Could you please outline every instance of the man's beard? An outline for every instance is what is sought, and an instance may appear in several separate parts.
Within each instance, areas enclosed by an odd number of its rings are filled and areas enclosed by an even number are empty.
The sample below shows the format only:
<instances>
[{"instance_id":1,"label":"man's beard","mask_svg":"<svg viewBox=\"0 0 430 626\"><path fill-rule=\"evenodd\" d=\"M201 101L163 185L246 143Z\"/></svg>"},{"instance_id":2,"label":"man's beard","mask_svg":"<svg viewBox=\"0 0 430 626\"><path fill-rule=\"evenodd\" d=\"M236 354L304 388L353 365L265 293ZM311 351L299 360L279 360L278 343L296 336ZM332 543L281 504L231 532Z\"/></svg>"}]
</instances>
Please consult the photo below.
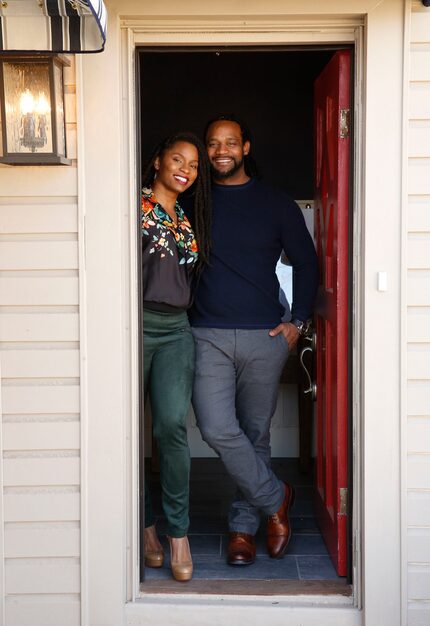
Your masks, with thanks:
<instances>
[{"instance_id":1,"label":"man's beard","mask_svg":"<svg viewBox=\"0 0 430 626\"><path fill-rule=\"evenodd\" d=\"M227 171L221 171L217 170L215 166L210 162L210 167L212 175L214 179L227 179L231 177L238 172L241 168L244 162L244 157L239 161L234 160L234 164L232 168Z\"/></svg>"}]
</instances>

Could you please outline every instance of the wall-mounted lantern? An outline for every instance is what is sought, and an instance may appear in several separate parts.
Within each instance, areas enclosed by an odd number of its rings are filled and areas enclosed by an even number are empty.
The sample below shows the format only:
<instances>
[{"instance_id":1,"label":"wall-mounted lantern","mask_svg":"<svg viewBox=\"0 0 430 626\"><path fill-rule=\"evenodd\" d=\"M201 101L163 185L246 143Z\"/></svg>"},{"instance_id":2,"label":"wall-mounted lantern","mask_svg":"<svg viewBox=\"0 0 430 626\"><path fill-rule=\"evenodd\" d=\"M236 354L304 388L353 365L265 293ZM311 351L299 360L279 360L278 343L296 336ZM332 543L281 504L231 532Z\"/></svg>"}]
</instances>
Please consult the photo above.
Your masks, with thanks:
<instances>
[{"instance_id":1,"label":"wall-mounted lantern","mask_svg":"<svg viewBox=\"0 0 430 626\"><path fill-rule=\"evenodd\" d=\"M0 163L34 165L70 164L71 160L67 159L64 105L63 67L70 64L63 55L13 56L7 55L0 57L0 81L1 127L3 152L0 158Z\"/></svg>"}]
</instances>

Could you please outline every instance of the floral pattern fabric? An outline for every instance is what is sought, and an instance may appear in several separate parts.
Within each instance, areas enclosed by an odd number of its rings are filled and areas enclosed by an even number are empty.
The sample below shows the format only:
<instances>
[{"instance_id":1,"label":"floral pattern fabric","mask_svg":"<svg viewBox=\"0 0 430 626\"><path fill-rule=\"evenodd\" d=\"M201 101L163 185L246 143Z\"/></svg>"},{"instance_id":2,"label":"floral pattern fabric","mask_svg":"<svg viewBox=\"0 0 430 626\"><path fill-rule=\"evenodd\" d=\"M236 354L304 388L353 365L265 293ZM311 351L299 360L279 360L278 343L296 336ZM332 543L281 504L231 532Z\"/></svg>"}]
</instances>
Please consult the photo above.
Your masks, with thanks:
<instances>
[{"instance_id":1,"label":"floral pattern fabric","mask_svg":"<svg viewBox=\"0 0 430 626\"><path fill-rule=\"evenodd\" d=\"M198 248L194 233L188 220L178 202L176 202L175 209L177 217L177 224L176 227L172 219L158 202L152 190L148 188L143 188L142 195L141 226L142 236L150 238L150 243L149 254L157 254L161 260L167 257L167 255L176 256L175 252L172 248L172 244L175 243L178 254L178 260L180 265L186 265L192 268L198 257Z\"/></svg>"}]
</instances>

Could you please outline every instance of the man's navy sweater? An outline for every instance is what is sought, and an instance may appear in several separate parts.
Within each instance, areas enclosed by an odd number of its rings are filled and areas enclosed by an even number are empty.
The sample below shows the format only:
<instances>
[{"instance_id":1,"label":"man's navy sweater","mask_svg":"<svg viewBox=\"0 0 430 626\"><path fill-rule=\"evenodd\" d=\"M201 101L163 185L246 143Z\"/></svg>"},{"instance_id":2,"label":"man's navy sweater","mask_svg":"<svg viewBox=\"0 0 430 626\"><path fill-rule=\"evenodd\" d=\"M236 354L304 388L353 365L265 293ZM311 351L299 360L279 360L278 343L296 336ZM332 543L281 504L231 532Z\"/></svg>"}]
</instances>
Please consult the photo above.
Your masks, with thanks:
<instances>
[{"instance_id":1,"label":"man's navy sweater","mask_svg":"<svg viewBox=\"0 0 430 626\"><path fill-rule=\"evenodd\" d=\"M288 195L255 179L241 185L213 185L212 192L213 217L212 230L212 249L209 265L204 269L196 290L193 306L189 312L191 325L198 327L258 329L274 327L280 323L284 308L279 301L279 284L275 271L276 266L283 248L293 268L293 292L292 317L305 321L311 316L318 282L317 259L312 239L308 231L300 208Z\"/></svg>"}]
</instances>

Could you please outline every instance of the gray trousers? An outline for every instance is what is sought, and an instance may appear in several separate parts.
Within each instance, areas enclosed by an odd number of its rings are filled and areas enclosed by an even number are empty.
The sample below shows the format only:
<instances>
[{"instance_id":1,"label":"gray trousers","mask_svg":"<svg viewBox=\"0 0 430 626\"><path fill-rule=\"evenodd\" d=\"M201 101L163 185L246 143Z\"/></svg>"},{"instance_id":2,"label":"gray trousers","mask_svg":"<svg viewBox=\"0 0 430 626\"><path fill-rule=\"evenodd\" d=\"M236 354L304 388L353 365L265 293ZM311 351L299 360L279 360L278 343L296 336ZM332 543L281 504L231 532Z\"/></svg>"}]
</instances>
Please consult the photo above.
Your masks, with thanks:
<instances>
[{"instance_id":1,"label":"gray trousers","mask_svg":"<svg viewBox=\"0 0 430 626\"><path fill-rule=\"evenodd\" d=\"M203 438L220 457L237 487L237 492L229 513L229 530L233 531L255 534L260 522L260 512L270 515L278 510L284 498L284 485L271 470L270 424L276 405L280 376L289 351L288 345L282 334L270 338L269 329L255 330L202 328L193 327L192 331L196 345L196 371L192 401L198 425Z\"/></svg>"}]
</instances>

